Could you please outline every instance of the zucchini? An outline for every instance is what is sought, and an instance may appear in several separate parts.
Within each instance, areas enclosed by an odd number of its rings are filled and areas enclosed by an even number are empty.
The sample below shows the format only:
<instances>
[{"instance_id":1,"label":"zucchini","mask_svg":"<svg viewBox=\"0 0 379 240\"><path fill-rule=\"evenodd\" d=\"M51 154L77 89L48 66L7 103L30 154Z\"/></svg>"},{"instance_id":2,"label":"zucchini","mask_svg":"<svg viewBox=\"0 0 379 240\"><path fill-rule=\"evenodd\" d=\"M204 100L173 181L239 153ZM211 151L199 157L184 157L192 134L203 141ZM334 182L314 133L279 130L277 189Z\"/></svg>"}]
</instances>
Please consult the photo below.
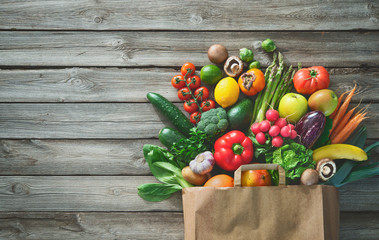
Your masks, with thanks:
<instances>
[{"instance_id":1,"label":"zucchini","mask_svg":"<svg viewBox=\"0 0 379 240\"><path fill-rule=\"evenodd\" d=\"M194 127L193 125L180 109L173 104L164 97L159 94L151 92L150 91L147 95L148 100L152 103L154 107L160 111L181 133L188 137L190 136L190 129Z\"/></svg>"},{"instance_id":2,"label":"zucchini","mask_svg":"<svg viewBox=\"0 0 379 240\"><path fill-rule=\"evenodd\" d=\"M159 139L161 143L169 149L171 149L172 145L182 139L186 137L178 131L172 128L168 127L165 127L161 129L159 133Z\"/></svg>"}]
</instances>

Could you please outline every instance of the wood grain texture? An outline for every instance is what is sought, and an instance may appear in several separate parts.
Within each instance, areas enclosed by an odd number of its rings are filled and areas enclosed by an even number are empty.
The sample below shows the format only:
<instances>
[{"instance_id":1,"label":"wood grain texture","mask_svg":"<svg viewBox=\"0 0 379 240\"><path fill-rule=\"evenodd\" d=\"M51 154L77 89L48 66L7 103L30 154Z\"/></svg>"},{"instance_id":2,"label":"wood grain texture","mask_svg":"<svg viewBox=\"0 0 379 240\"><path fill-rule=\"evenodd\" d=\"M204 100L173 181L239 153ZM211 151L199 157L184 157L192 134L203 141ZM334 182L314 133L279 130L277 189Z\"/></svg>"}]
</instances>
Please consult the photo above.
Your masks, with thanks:
<instances>
[{"instance_id":1,"label":"wood grain texture","mask_svg":"<svg viewBox=\"0 0 379 240\"><path fill-rule=\"evenodd\" d=\"M0 8L0 29L79 29L102 30L106 29L127 30L149 30L153 29L162 30L168 29L173 30L301 30L340 30L365 29L377 29L378 7L375 2L362 0L356 1L329 1L325 2L303 1L299 2L294 0L266 2L262 5L260 1L244 1L234 2L225 0L221 1L150 1L146 0L140 1L129 1L115 0L103 2L86 0L78 2L74 0L65 1L61 0L45 1L1 1Z\"/></svg>"},{"instance_id":2,"label":"wood grain texture","mask_svg":"<svg viewBox=\"0 0 379 240\"><path fill-rule=\"evenodd\" d=\"M75 139L128 139L157 138L159 131L165 126L170 125L163 116L159 115L150 103L115 103L111 104L103 103L67 103L63 104L55 103L33 104L15 103L1 103L0 108L0 138L6 139L12 138L17 139L32 138L36 139L53 138L58 139L62 138ZM368 138L378 138L379 134L379 126L377 122L379 111L379 104L371 104L368 109L370 118L364 121L368 129ZM177 104L183 112L182 102Z\"/></svg>"},{"instance_id":3,"label":"wood grain texture","mask_svg":"<svg viewBox=\"0 0 379 240\"><path fill-rule=\"evenodd\" d=\"M12 240L24 239L27 240L53 240L60 239L75 240L79 239L86 240L100 239L104 240L125 239L152 239L183 240L184 230L183 214L180 212L120 212L106 213L96 212L92 213L80 212L63 213L59 212L4 212L0 214L0 237L5 239ZM341 212L340 240L354 240L359 239L372 240L376 240L379 233L379 213L363 213Z\"/></svg>"},{"instance_id":4,"label":"wood grain texture","mask_svg":"<svg viewBox=\"0 0 379 240\"><path fill-rule=\"evenodd\" d=\"M164 201L155 203L145 201L138 196L137 191L138 186L145 183L152 183L158 181L152 176L0 176L0 211L98 211L102 212L115 211L182 211L181 192L176 193L170 198ZM340 188L340 207L341 211L351 211L355 212L364 211L379 212L379 206L377 203L379 177L350 183Z\"/></svg>"},{"instance_id":5,"label":"wood grain texture","mask_svg":"<svg viewBox=\"0 0 379 240\"><path fill-rule=\"evenodd\" d=\"M0 70L0 102L146 102L146 92L156 92L163 95L172 102L179 102L177 95L177 90L171 86L170 81L173 76L179 73L179 69L167 68L150 68L146 69L130 68L77 68L57 69L21 70L16 69L8 70ZM363 68L329 68L331 82L330 89L333 89L338 95L350 89L354 83L358 83L359 87L358 93L354 96L353 101L357 102L362 99L365 101L379 101L379 96L376 91L379 89L379 68L373 68L367 69Z\"/></svg>"},{"instance_id":6,"label":"wood grain texture","mask_svg":"<svg viewBox=\"0 0 379 240\"><path fill-rule=\"evenodd\" d=\"M229 55L237 55L240 48L245 47L253 48L257 59L264 67L270 63L270 59L260 47L260 42L267 38L273 39L278 47L278 51L283 52L287 62L297 66L297 62L302 62L304 66L310 66L319 65L327 67L343 67L378 66L379 46L377 42L379 32L253 32L119 32L107 32L25 31L2 31L0 35L0 66L24 67L49 66L104 66L127 67L132 66L136 67L145 66L181 66L185 61L190 61L199 67L210 63L207 57L207 50L212 44L219 43L225 45L229 50Z\"/></svg>"},{"instance_id":7,"label":"wood grain texture","mask_svg":"<svg viewBox=\"0 0 379 240\"><path fill-rule=\"evenodd\" d=\"M144 159L142 149L144 144L150 144L162 146L158 139L128 140L43 140L29 139L27 140L0 140L0 175L5 176L24 176L37 175L52 176L56 175L60 176L81 175L152 175ZM375 148L371 154L368 163L373 163L379 161L379 148ZM368 145L378 140L368 140Z\"/></svg>"},{"instance_id":8,"label":"wood grain texture","mask_svg":"<svg viewBox=\"0 0 379 240\"><path fill-rule=\"evenodd\" d=\"M148 144L161 145L158 139L134 140L31 140L0 140L0 175L150 175L151 173L144 158L142 150L144 144Z\"/></svg>"}]
</instances>

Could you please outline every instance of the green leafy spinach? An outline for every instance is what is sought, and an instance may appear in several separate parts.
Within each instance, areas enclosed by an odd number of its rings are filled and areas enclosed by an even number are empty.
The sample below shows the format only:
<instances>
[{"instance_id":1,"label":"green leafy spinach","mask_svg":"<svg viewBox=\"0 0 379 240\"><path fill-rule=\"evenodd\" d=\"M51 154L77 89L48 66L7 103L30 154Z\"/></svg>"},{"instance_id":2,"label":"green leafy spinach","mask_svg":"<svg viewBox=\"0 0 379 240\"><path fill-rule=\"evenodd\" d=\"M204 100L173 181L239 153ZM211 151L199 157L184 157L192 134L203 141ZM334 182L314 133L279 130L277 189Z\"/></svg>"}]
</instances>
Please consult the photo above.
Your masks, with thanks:
<instances>
[{"instance_id":1,"label":"green leafy spinach","mask_svg":"<svg viewBox=\"0 0 379 240\"><path fill-rule=\"evenodd\" d=\"M166 150L158 146L146 144L143 149L144 156L152 173L163 184L157 183L143 184L138 187L138 192L139 196L145 200L150 201L161 201L166 199L170 197L173 193L182 189L186 187L192 187L192 185L185 180L181 174L181 170L173 159L175 157Z\"/></svg>"}]
</instances>

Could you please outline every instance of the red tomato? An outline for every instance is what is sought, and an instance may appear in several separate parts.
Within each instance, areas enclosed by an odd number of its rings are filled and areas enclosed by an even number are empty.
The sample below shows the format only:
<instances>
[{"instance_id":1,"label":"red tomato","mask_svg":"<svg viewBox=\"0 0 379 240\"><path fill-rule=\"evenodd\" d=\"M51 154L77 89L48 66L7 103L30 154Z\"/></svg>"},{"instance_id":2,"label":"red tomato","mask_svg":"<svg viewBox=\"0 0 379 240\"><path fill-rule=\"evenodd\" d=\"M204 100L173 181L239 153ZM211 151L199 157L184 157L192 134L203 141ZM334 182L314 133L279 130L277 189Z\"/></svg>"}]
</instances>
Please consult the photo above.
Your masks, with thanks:
<instances>
[{"instance_id":1,"label":"red tomato","mask_svg":"<svg viewBox=\"0 0 379 240\"><path fill-rule=\"evenodd\" d=\"M204 100L208 99L209 95L209 90L205 87L200 87L195 90L194 94L197 100L203 101Z\"/></svg>"},{"instance_id":2,"label":"red tomato","mask_svg":"<svg viewBox=\"0 0 379 240\"><path fill-rule=\"evenodd\" d=\"M190 101L185 101L184 104L184 110L189 113L190 113L190 114L195 112L198 111L198 106L195 100L193 99L188 100Z\"/></svg>"},{"instance_id":3,"label":"red tomato","mask_svg":"<svg viewBox=\"0 0 379 240\"><path fill-rule=\"evenodd\" d=\"M178 92L178 98L183 101L188 100L192 97L191 96L190 91L188 87L185 87L181 88Z\"/></svg>"},{"instance_id":4,"label":"red tomato","mask_svg":"<svg viewBox=\"0 0 379 240\"><path fill-rule=\"evenodd\" d=\"M181 75L177 75L175 76L171 79L171 83L173 87L178 89L182 88L186 86L186 82L184 81L184 77Z\"/></svg>"},{"instance_id":5,"label":"red tomato","mask_svg":"<svg viewBox=\"0 0 379 240\"><path fill-rule=\"evenodd\" d=\"M185 62L181 68L181 72L183 76L187 75L188 76L186 77L193 76L195 72L195 65L189 62L186 63ZM190 73L188 73L188 75L187 72L190 71Z\"/></svg>"},{"instance_id":6,"label":"red tomato","mask_svg":"<svg viewBox=\"0 0 379 240\"><path fill-rule=\"evenodd\" d=\"M193 124L197 124L199 122L201 117L201 113L199 112L195 112L190 115L190 120Z\"/></svg>"},{"instance_id":7,"label":"red tomato","mask_svg":"<svg viewBox=\"0 0 379 240\"><path fill-rule=\"evenodd\" d=\"M215 108L216 105L214 101L210 99L207 100L203 101L202 101L200 106L203 112L205 112L210 110L214 108Z\"/></svg>"},{"instance_id":8,"label":"red tomato","mask_svg":"<svg viewBox=\"0 0 379 240\"><path fill-rule=\"evenodd\" d=\"M329 74L325 68L321 66L312 66L314 67L307 68L303 68L296 72L293 79L294 86L297 92L303 94L309 95L317 91L317 90L324 89L328 88L330 82L329 75Z\"/></svg>"},{"instance_id":9,"label":"red tomato","mask_svg":"<svg viewBox=\"0 0 379 240\"><path fill-rule=\"evenodd\" d=\"M196 76L192 76L188 78L187 77L186 83L189 85L190 89L196 89L200 87L201 86L201 82L200 77Z\"/></svg>"}]
</instances>

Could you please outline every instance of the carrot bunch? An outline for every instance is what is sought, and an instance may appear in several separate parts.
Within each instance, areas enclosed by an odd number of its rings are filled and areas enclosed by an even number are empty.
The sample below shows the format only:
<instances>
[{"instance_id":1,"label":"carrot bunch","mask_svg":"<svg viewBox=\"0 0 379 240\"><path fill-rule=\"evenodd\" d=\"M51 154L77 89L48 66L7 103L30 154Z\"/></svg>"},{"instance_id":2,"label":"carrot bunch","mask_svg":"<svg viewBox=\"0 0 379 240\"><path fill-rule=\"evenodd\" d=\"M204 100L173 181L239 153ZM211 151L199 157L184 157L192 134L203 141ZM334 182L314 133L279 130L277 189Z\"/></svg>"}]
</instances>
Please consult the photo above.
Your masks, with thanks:
<instances>
[{"instance_id":1,"label":"carrot bunch","mask_svg":"<svg viewBox=\"0 0 379 240\"><path fill-rule=\"evenodd\" d=\"M354 131L365 118L366 120L367 111L367 107L363 108L354 114L354 110L355 111L359 105L347 112L348 107L357 87L356 84L352 90L344 93L339 97L337 107L334 113L329 117L333 119L332 126L330 132L330 138L332 144L336 144L345 142ZM342 101L345 94L349 93L348 94L343 102Z\"/></svg>"}]
</instances>

